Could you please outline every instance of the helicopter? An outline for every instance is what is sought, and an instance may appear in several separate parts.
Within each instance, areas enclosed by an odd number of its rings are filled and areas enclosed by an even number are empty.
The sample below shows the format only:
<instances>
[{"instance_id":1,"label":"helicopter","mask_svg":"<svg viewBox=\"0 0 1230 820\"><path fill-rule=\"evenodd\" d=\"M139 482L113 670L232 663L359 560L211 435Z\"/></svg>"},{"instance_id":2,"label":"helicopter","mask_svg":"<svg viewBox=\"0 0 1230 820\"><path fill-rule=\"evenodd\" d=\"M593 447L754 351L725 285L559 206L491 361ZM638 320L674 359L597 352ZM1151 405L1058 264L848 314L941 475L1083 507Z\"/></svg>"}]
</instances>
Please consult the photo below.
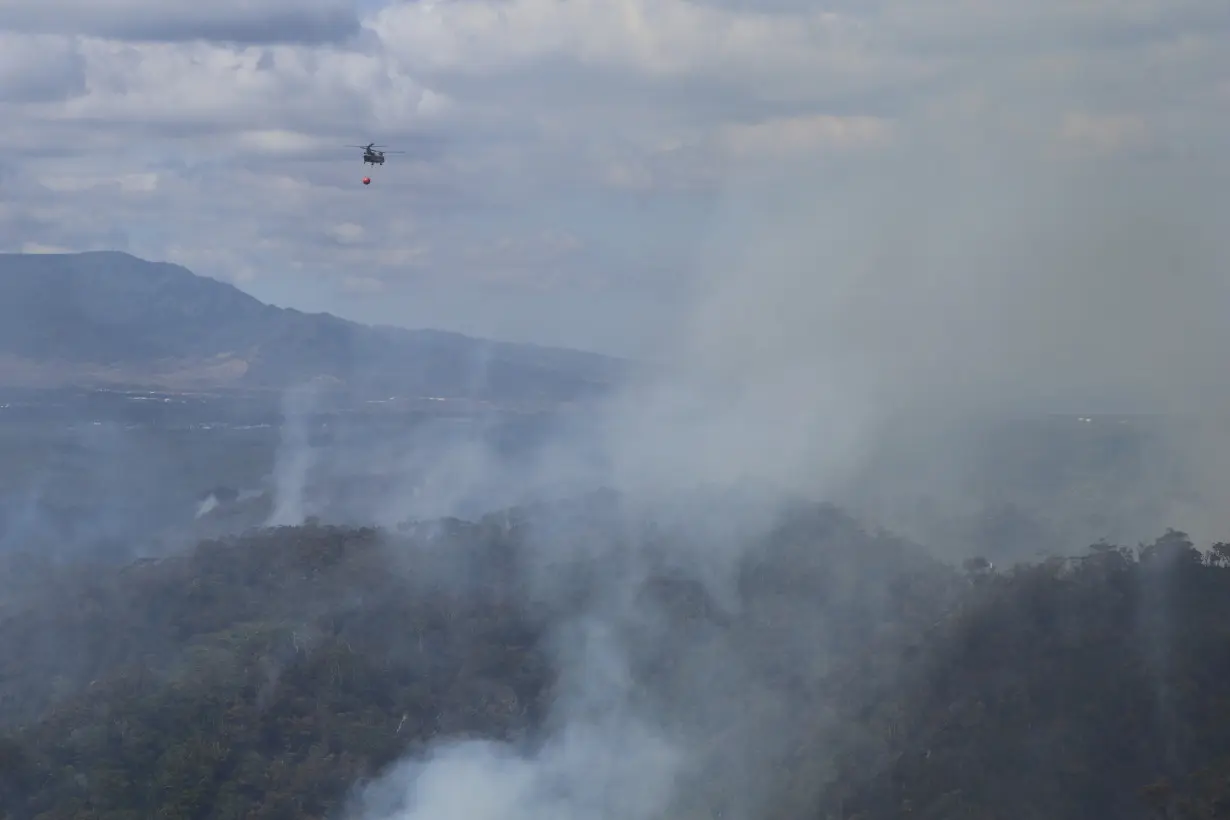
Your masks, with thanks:
<instances>
[{"instance_id":1,"label":"helicopter","mask_svg":"<svg viewBox=\"0 0 1230 820\"><path fill-rule=\"evenodd\" d=\"M366 145L349 145L344 147L359 148L363 150L363 160L364 164L377 165L383 165L385 161L385 154L400 154L406 152L400 151L377 150L377 147L373 142Z\"/></svg>"}]
</instances>

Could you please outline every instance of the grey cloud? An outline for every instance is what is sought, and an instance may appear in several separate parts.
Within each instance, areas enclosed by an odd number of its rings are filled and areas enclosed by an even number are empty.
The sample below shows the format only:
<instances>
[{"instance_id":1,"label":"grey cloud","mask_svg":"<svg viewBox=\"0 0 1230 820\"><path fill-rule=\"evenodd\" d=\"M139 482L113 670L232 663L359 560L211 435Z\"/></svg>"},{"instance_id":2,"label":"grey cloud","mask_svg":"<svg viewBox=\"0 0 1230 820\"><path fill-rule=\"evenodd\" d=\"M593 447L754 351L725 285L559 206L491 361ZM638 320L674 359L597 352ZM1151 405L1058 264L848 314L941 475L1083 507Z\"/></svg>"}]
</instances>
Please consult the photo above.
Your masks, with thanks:
<instances>
[{"instance_id":1,"label":"grey cloud","mask_svg":"<svg viewBox=\"0 0 1230 820\"><path fill-rule=\"evenodd\" d=\"M236 52L196 43L170 47L160 43L125 49L123 53L93 43L87 50L92 91L59 111L39 112L50 128L69 122L95 129L118 129L148 142L250 134L260 131L323 137L347 143L385 140L392 130L432 137L433 92L374 58L350 51L317 52L311 49L276 46L257 52Z\"/></svg>"},{"instance_id":2,"label":"grey cloud","mask_svg":"<svg viewBox=\"0 0 1230 820\"><path fill-rule=\"evenodd\" d=\"M122 228L106 224L88 225L76 214L72 220L55 220L35 217L21 213L9 214L4 213L4 203L0 200L0 252L21 252L38 247L74 250L131 250L130 238Z\"/></svg>"},{"instance_id":3,"label":"grey cloud","mask_svg":"<svg viewBox=\"0 0 1230 820\"><path fill-rule=\"evenodd\" d=\"M55 102L85 91L86 83L85 60L72 42L57 38L20 36L7 33L0 29L0 104ZM7 129L13 127L11 118L6 124Z\"/></svg>"},{"instance_id":4,"label":"grey cloud","mask_svg":"<svg viewBox=\"0 0 1230 820\"><path fill-rule=\"evenodd\" d=\"M353 0L263 0L259 4L237 0L217 0L208 3L191 0L125 0L104 3L97 0L10 0L0 5L0 29L51 34L78 34L137 41L173 41L206 40L251 44L266 43L293 43L316 44L342 41L359 34L360 26Z\"/></svg>"},{"instance_id":5,"label":"grey cloud","mask_svg":"<svg viewBox=\"0 0 1230 820\"><path fill-rule=\"evenodd\" d=\"M924 74L894 77L875 87L846 88L836 85L826 92L816 85L808 98L772 94L771 90L751 88L736 94L726 79L700 76L656 78L632 76L612 69L581 65L559 57L510 69L497 76L479 77L463 72L440 72L431 74L433 87L452 97L493 107L516 93L518 108L509 108L507 120L513 120L526 109L566 112L584 123L586 113L600 115L620 111L627 124L636 128L651 122L667 121L705 125L733 120L755 120L814 113L818 108L834 115L885 115L899 112L916 95L930 89L935 82Z\"/></svg>"},{"instance_id":6,"label":"grey cloud","mask_svg":"<svg viewBox=\"0 0 1230 820\"><path fill-rule=\"evenodd\" d=\"M955 0L921 0L905 3L888 0L834 0L823 5L823 12L842 14L865 21L870 40L945 58L961 55L1003 56L1026 54L1052 48L1118 48L1138 46L1171 35L1197 31L1207 36L1230 29L1230 6L1218 0L1139 0L1135 2L1086 4L1049 0L1020 4L1009 3L973 5ZM798 14L818 12L817 5L809 0L695 0L698 4L730 11L769 14Z\"/></svg>"},{"instance_id":7,"label":"grey cloud","mask_svg":"<svg viewBox=\"0 0 1230 820\"><path fill-rule=\"evenodd\" d=\"M920 215L934 212L929 196L959 187L942 173L926 179L910 163L930 164L960 178L980 163L1010 165L1037 151L1069 107L1140 103L1142 117L1180 103L1195 77L1207 94L1225 59L1206 53L1162 71L1141 63L1139 47L1073 51L1078 60L1067 74L1039 79L1023 69L1014 51L934 55L945 73L901 74L892 51L919 47L942 26L920 19L916 27L877 28L868 36L868 61L885 56L885 71L786 77L788 86L813 89L812 97L785 96L778 85L757 76L732 85L738 65L715 78L702 73L655 79L631 69L580 67L553 57L485 76L445 68L465 62L428 61L419 75L370 43L361 50L269 47L264 57L189 43L166 49L147 44L117 53L96 43L89 52L100 92L89 107L7 109L0 144L18 166L10 190L21 190L23 207L53 205L61 224L10 225L9 237L53 245L95 241L111 226L155 226L135 249L179 247L181 255L214 248L259 270L285 270L299 263L340 277L353 271L415 283L442 282L451 323L482 312L492 287L475 287L489 269L455 249L490 244L503 234L556 228L552 216L524 225L516 217L580 202L611 247L567 261L575 281L651 268L664 280L676 279L711 239L670 230L672 220L698 222L715 201L742 197L722 156L706 152L705 131L719 125L814 113L887 116L924 133L928 149L877 169L875 160L858 165L823 153L799 162L825 171L810 178L794 168L782 202L796 195L801 213L783 217L833 225L874 182L882 204L860 200L860 237L905 266L927 250L922 237L875 233L895 202L907 201ZM643 170L647 183L635 195L667 204L656 219L660 247L644 250L648 218L616 232L603 222L634 198L602 189L604 164ZM68 193L38 192L36 180L50 173L84 177L101 168L161 174L158 190L129 193L106 187ZM208 19L244 26L257 18L234 13L238 3L151 6L147 25ZM435 122L410 109L425 84L460 101L459 111ZM380 169L364 168L345 144L373 140L407 152ZM559 343L568 332L583 342L587 317L551 320L546 307L533 329ZM1171 121L1174 137L1212 145L1226 127L1209 122ZM618 308L628 318L603 320L610 327L639 325L635 300L657 304L652 287L641 284ZM1005 176L1001 184L979 183L988 203L1022 198L1017 177ZM362 223L369 231L356 246L338 246L326 229L342 222ZM259 130L291 132L305 142L284 151L247 138ZM0 25L20 12L48 16L63 3L0 4ZM987 92L981 108L929 110L972 89ZM980 208L962 205L942 230L956 247L959 221ZM746 222L715 233L754 243ZM495 315L481 320L522 333L528 324ZM887 3L848 7L873 23ZM798 191L811 185L825 194L824 209ZM814 252L833 264L843 240L837 235L832 248ZM83 27L104 16L92 4L82 10ZM301 5L309 18L343 6ZM577 295L570 301L599 314L604 306ZM259 14L269 18L290 6L270 1ZM673 152L660 148L678 137L696 142ZM953 3L922 1L923 11L953 7ZM981 333L990 333L985 319L964 318ZM1063 288L1063 279L1052 275L1032 280ZM406 262L418 242L431 253ZM890 337L900 322L874 326ZM785 230L777 244L801 245ZM1049 234L1040 245L1054 249L1061 240ZM357 183L368 172L376 181L366 189ZM855 327L852 338L876 335ZM816 233L795 225L808 242ZM535 291L523 303L544 303ZM1014 134L1022 119L1031 130ZM1044 260L1057 265L1058 250Z\"/></svg>"},{"instance_id":8,"label":"grey cloud","mask_svg":"<svg viewBox=\"0 0 1230 820\"><path fill-rule=\"evenodd\" d=\"M947 60L958 58L1003 59L1076 50L1088 56L1102 50L1134 49L1177 36L1216 34L1230 28L1230 6L1213 0L1184 0L1172 3L1148 0L1137 3L1083 5L1055 0L1044 0L1031 4L993 4L977 10L952 0L924 0L916 4L882 3L879 8L862 10L876 27L877 39L895 48Z\"/></svg>"}]
</instances>

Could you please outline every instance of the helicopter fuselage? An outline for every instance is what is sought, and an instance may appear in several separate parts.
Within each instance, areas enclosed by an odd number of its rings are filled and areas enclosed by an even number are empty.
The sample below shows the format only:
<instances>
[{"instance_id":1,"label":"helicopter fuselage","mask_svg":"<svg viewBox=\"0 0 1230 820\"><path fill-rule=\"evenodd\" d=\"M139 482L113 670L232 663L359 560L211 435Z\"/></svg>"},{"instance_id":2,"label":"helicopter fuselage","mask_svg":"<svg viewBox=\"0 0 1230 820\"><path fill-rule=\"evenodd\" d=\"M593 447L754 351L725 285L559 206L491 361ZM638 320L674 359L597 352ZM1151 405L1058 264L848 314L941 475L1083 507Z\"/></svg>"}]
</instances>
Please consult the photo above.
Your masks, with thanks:
<instances>
[{"instance_id":1,"label":"helicopter fuselage","mask_svg":"<svg viewBox=\"0 0 1230 820\"><path fill-rule=\"evenodd\" d=\"M385 158L383 155L375 154L365 154L363 160L365 164L378 165L384 164Z\"/></svg>"}]
</instances>

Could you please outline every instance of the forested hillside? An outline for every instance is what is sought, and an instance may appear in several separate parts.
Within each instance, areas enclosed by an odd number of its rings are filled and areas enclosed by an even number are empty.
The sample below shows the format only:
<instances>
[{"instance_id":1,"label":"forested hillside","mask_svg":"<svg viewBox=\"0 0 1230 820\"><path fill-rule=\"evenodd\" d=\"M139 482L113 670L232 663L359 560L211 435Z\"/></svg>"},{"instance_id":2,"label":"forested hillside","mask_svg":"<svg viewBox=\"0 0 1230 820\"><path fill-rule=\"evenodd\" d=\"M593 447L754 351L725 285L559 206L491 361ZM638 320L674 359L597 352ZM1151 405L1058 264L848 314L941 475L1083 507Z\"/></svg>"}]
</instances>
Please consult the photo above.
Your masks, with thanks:
<instances>
[{"instance_id":1,"label":"forested hillside","mask_svg":"<svg viewBox=\"0 0 1230 820\"><path fill-rule=\"evenodd\" d=\"M559 688L558 626L604 605L613 583L629 583L632 618L615 621L627 653L637 709L702 748L740 751L738 778L727 755L700 758L701 777L676 800L671 817L718 817L758 783L757 818L1002 818L1006 820L1201 818L1230 817L1230 548L1200 554L1176 531L1139 550L1099 544L1086 555L1004 570L977 560L945 567L908 543L869 532L831 507L797 507L754 543L745 544L724 579L662 556L704 554L703 541L673 548L702 529L621 525L615 500L601 496L564 508L507 511L476 522L439 521L397 533L312 526L276 529L200 545L188 555L124 567L52 566L27 556L7 559L0 608L0 799L6 818L334 818L355 815L363 784L444 737L487 737L532 747L548 733Z\"/></svg>"}]
</instances>

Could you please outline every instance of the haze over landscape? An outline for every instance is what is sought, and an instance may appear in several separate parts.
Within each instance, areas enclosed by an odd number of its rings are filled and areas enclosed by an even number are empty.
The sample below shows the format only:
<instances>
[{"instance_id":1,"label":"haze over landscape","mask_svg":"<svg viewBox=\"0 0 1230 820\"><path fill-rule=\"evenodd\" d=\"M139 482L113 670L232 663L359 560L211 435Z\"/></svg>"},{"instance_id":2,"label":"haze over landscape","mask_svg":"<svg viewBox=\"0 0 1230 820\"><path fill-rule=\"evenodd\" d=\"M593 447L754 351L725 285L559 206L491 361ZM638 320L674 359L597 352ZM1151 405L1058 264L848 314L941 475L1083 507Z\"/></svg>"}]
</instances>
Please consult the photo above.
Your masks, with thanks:
<instances>
[{"instance_id":1,"label":"haze over landscape","mask_svg":"<svg viewBox=\"0 0 1230 820\"><path fill-rule=\"evenodd\" d=\"M351 820L1069 818L1230 817L1226 608L1230 590L1228 302L1230 6L1210 0L980 5L941 0L816 4L722 0L172 3L14 0L0 7L0 813L11 818L322 818ZM374 141L400 152L372 169L348 145Z\"/></svg>"}]
</instances>

